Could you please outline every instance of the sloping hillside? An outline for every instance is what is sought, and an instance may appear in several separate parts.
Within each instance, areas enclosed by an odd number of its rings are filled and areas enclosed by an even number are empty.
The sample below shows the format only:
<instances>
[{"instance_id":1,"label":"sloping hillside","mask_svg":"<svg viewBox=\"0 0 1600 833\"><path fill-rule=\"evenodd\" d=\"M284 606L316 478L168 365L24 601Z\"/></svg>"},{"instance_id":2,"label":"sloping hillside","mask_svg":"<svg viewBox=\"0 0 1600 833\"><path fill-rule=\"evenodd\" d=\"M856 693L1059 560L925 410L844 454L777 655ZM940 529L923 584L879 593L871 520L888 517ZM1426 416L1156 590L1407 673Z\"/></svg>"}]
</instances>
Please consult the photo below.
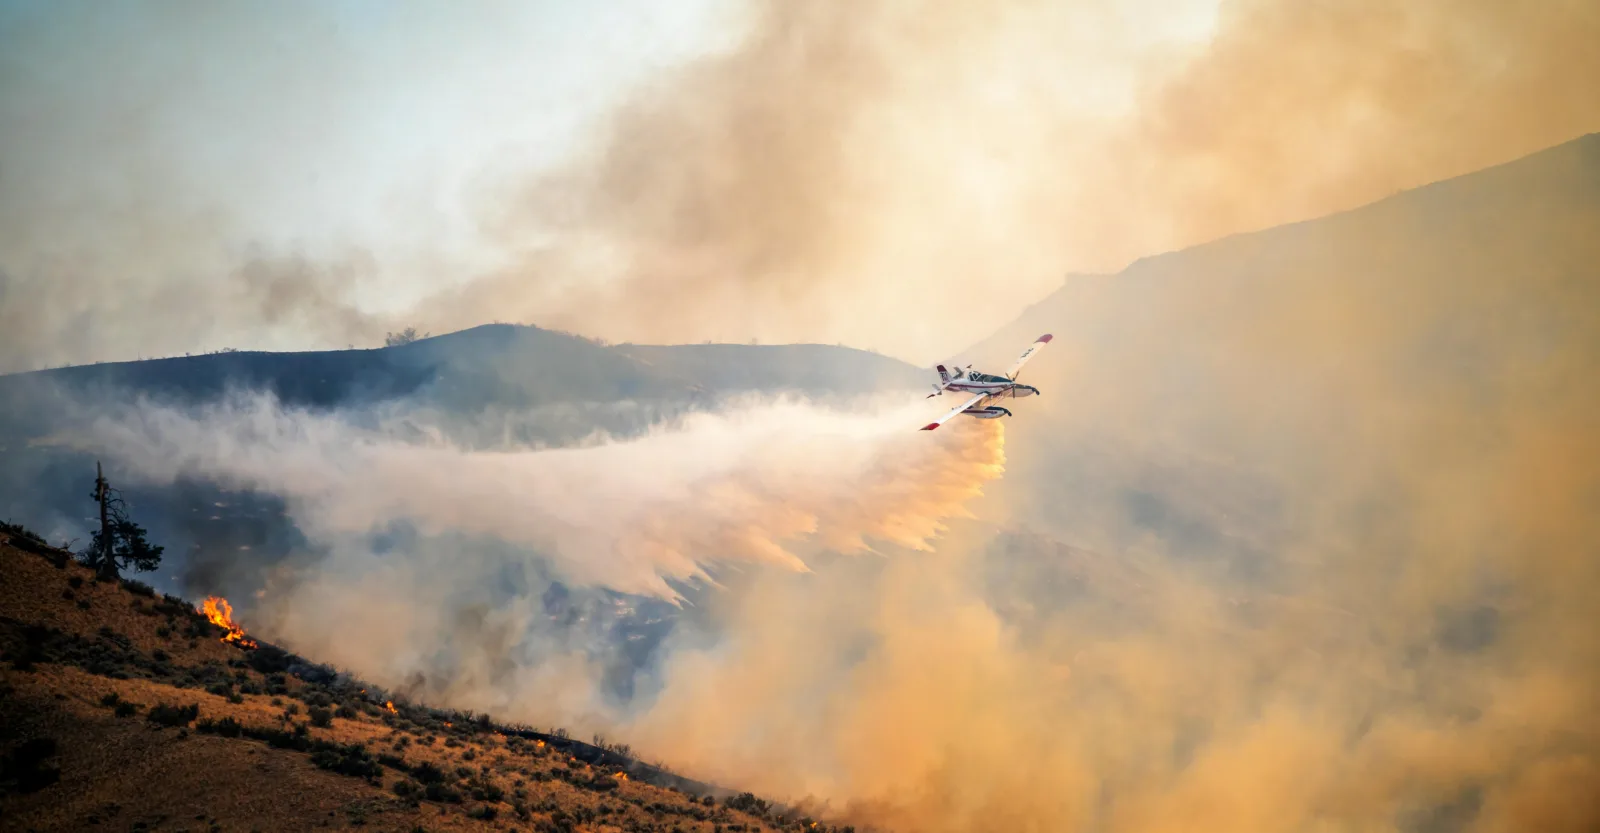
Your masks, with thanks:
<instances>
[{"instance_id":1,"label":"sloping hillside","mask_svg":"<svg viewBox=\"0 0 1600 833\"><path fill-rule=\"evenodd\" d=\"M0 816L6 829L50 831L113 830L268 831L359 828L376 830L703 831L833 830L797 815L787 816L759 799L683 779L627 756L625 749L574 742L560 732L497 724L487 715L463 714L395 700L358 680L242 636L233 640L185 600L159 595L134 582L98 583L87 569L25 539L0 543L0 692Z\"/></svg>"},{"instance_id":2,"label":"sloping hillside","mask_svg":"<svg viewBox=\"0 0 1600 833\"><path fill-rule=\"evenodd\" d=\"M1511 163L1414 190L1338 215L1233 237L1136 262L1116 276L1076 276L960 359L1003 368L1038 333L1052 332L1056 341L1023 374L1044 395L1018 403L1008 428L1013 446L1029 450L1012 459L1007 481L1032 484L1024 499L1062 527L1103 526L1106 516L1127 519L1129 538L1150 530L1234 554L1259 546L1225 539L1235 533L1196 518L1225 514L1260 538L1284 521L1285 494L1314 495L1357 459L1402 476L1402 459L1372 459L1373 453L1427 453L1426 466L1487 453L1522 414L1590 413L1595 372L1600 371L1600 135L1590 135ZM1208 506L1178 507L1180 490L1204 498Z\"/></svg>"}]
</instances>

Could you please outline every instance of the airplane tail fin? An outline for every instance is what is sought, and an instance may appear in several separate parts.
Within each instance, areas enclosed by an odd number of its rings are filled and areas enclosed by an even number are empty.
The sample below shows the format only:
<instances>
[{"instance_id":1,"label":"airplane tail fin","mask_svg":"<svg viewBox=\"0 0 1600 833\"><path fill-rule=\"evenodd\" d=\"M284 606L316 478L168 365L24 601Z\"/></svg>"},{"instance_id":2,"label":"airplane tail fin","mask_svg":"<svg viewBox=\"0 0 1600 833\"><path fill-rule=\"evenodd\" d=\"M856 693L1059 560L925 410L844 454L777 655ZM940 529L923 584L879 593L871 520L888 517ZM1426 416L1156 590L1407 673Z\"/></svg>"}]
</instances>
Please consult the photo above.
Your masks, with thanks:
<instances>
[{"instance_id":1,"label":"airplane tail fin","mask_svg":"<svg viewBox=\"0 0 1600 833\"><path fill-rule=\"evenodd\" d=\"M942 384L947 384L950 382L951 378L949 373L945 366L941 364L936 367L939 374Z\"/></svg>"}]
</instances>

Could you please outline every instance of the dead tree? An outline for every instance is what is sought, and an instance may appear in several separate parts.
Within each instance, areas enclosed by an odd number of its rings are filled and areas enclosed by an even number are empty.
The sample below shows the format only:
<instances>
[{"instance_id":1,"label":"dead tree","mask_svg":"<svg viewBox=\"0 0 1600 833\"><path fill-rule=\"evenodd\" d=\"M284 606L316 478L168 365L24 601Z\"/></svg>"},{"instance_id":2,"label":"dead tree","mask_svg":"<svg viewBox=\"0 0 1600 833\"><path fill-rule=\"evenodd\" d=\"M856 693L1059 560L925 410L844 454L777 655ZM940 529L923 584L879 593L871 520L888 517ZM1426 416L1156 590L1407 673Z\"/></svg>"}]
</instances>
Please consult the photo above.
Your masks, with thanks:
<instances>
[{"instance_id":1,"label":"dead tree","mask_svg":"<svg viewBox=\"0 0 1600 833\"><path fill-rule=\"evenodd\" d=\"M146 538L147 532L127 516L126 505L118 491L110 486L104 475L101 465L97 461L97 476L92 497L99 506L100 527L81 556L85 563L95 569L102 580L114 580L120 577L119 568L131 567L141 572L155 570L159 564L164 547L151 545Z\"/></svg>"}]
</instances>

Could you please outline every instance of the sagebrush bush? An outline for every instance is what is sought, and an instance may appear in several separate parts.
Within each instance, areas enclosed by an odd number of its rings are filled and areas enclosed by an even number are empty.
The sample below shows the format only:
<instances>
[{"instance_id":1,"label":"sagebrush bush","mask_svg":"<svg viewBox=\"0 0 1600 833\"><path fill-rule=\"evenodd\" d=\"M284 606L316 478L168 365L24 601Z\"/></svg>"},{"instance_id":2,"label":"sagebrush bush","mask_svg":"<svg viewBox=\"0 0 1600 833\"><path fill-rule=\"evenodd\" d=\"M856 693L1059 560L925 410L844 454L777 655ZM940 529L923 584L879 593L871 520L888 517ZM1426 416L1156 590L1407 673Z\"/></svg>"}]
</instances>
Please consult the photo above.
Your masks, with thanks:
<instances>
[{"instance_id":1,"label":"sagebrush bush","mask_svg":"<svg viewBox=\"0 0 1600 833\"><path fill-rule=\"evenodd\" d=\"M158 725L171 727L186 726L198 718L199 710L198 704L192 704L185 706L173 706L166 704L159 704L150 709L147 715L147 720Z\"/></svg>"}]
</instances>

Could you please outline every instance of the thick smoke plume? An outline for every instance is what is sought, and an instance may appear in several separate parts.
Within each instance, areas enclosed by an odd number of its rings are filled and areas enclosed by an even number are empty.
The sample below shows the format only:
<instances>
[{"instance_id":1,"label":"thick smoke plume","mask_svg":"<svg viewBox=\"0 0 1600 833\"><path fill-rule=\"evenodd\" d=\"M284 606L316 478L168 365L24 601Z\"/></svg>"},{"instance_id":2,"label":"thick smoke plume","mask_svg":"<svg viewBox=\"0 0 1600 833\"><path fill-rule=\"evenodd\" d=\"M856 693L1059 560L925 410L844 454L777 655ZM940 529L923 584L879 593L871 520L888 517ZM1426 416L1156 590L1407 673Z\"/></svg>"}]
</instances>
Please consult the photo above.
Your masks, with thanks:
<instances>
[{"instance_id":1,"label":"thick smoke plume","mask_svg":"<svg viewBox=\"0 0 1600 833\"><path fill-rule=\"evenodd\" d=\"M509 248L527 251L520 264L439 299L441 313L459 324L518 309L617 340L840 340L928 363L986 334L1072 271L1117 270L1137 257L1354 207L1398 191L1482 168L1600 129L1600 89L1579 80L1600 76L1600 8L1583 0L1560 0L1527 8L1491 0L1439 4L1365 0L1333 4L1270 0L1231 0L1221 3L955 2L755 3L754 29L740 49L696 63L645 88L615 116L600 150L556 175L537 177L496 221ZM561 233L531 248L519 244L552 227ZM1215 11L1210 38L1194 39L1205 23Z\"/></svg>"},{"instance_id":2,"label":"thick smoke plume","mask_svg":"<svg viewBox=\"0 0 1600 833\"><path fill-rule=\"evenodd\" d=\"M795 402L689 415L677 424L625 442L594 441L579 447L531 450L470 451L444 442L405 442L331 416L282 409L259 397L193 411L146 405L126 417L97 423L96 444L122 450L123 462L143 480L159 482L190 476L288 497L295 520L311 535L326 538L367 534L404 521L426 536L451 532L523 546L550 559L568 581L630 593L677 598L667 580L709 579L710 565L752 563L806 571L805 561L785 546L803 538L837 553L866 552L869 539L922 550L1003 465L998 427L963 426L928 444L904 429L917 417L903 408L872 415L834 413Z\"/></svg>"}]
</instances>

